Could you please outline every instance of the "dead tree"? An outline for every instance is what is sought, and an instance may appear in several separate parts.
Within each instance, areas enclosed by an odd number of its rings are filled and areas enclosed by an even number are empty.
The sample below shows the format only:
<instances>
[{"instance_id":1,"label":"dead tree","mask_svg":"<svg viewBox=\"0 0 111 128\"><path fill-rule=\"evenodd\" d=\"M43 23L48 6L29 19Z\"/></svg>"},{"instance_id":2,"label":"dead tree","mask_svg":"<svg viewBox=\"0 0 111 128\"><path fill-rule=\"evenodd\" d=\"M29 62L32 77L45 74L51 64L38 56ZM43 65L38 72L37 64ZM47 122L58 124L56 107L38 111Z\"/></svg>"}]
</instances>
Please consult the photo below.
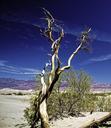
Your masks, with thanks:
<instances>
[{"instance_id":1,"label":"dead tree","mask_svg":"<svg viewBox=\"0 0 111 128\"><path fill-rule=\"evenodd\" d=\"M40 120L41 122L41 128L50 128L48 116L47 109L47 100L49 97L52 91L55 84L58 80L61 73L66 70L70 68L71 66L71 62L72 60L78 52L82 49L87 48L87 44L89 41L89 33L91 30L91 28L81 33L80 39L79 42L80 42L78 46L75 51L73 51L71 55L69 57L67 63L68 64L62 67L61 64L61 62L58 54L61 43L64 36L64 32L63 28L58 25L55 23L55 19L53 17L50 13L50 12L43 8L44 13L46 17L44 18L47 24L47 28L46 28L43 30L40 29L44 36L48 38L51 44L51 47L52 51L50 63L46 63L46 64L41 74L41 79L42 89L39 94L38 100L37 107L33 120L31 126L31 128L35 128L36 122ZM48 66L52 67L51 68L51 69L48 76L48 84L45 83L45 77L44 79L45 71ZM60 33L57 39L54 39L53 30L54 26L55 27L59 30Z\"/></svg>"}]
</instances>

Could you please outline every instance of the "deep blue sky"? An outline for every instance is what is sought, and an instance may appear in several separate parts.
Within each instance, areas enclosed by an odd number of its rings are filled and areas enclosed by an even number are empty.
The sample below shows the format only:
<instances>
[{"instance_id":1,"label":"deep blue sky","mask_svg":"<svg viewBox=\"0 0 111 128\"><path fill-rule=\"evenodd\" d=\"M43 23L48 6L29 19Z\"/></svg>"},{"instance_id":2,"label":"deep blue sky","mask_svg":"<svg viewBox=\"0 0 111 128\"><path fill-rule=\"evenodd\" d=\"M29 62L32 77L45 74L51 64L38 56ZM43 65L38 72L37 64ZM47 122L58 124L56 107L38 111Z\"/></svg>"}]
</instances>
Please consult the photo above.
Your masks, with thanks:
<instances>
[{"instance_id":1,"label":"deep blue sky","mask_svg":"<svg viewBox=\"0 0 111 128\"><path fill-rule=\"evenodd\" d=\"M61 56L62 64L65 65L68 57L73 50L78 46L76 44L77 36L86 26L92 28L91 39L93 40L91 44L92 44L92 52L88 53L81 51L75 58L72 63L73 69L82 69L87 71L91 75L93 80L97 82L111 83L111 0L2 0L0 3L0 77L8 77L22 79L26 79L33 78L34 74L40 72L49 58L47 54L50 53L50 44L47 39L44 38L39 32L36 25L44 26L44 21L40 19L44 16L40 7L44 7L50 11L53 15L55 19L57 19L58 24L62 25L65 31L65 35L64 39L62 43L60 55Z\"/></svg>"}]
</instances>

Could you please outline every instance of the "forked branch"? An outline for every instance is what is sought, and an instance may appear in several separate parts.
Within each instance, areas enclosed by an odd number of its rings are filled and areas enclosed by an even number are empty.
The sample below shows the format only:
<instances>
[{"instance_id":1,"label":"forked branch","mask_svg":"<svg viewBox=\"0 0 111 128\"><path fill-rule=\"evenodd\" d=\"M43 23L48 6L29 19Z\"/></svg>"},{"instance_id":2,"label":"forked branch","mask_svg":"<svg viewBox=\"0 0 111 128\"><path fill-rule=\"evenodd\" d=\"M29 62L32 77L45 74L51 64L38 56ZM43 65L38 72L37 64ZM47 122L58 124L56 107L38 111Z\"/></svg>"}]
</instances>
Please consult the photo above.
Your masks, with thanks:
<instances>
[{"instance_id":1,"label":"forked branch","mask_svg":"<svg viewBox=\"0 0 111 128\"><path fill-rule=\"evenodd\" d=\"M68 65L65 66L60 69L61 72L65 70L65 69L69 69L71 66L71 62L72 60L79 51L83 48L84 48L84 47L87 43L89 40L89 35L88 35L91 30L91 28L90 28L86 31L82 32L80 39L80 44L79 45L76 49L70 56L68 60Z\"/></svg>"},{"instance_id":2,"label":"forked branch","mask_svg":"<svg viewBox=\"0 0 111 128\"><path fill-rule=\"evenodd\" d=\"M33 121L33 126L30 128L35 128L35 122L41 119L41 127L44 128L48 128L50 127L48 122L47 105L47 100L49 97L52 91L55 84L58 80L60 75L65 69L69 69L71 66L71 64L72 60L79 51L84 48L84 46L86 47L89 40L89 33L91 30L91 28L81 33L79 44L75 51L70 55L66 66L61 67L61 62L58 55L60 46L62 41L62 39L64 36L64 32L63 28L62 28L57 25L55 25L55 21L53 17L50 13L50 12L43 8L44 13L46 17L45 18L46 22L47 20L47 27L43 32L44 36L48 38L51 43L51 52L52 50L51 57L51 63L46 65L41 74L41 79L42 89L38 99L38 104L36 112L36 115L41 115L39 116L37 116ZM51 67L48 77L48 84L46 85L44 77L45 73L45 68L50 65ZM57 39L54 39L53 30L54 27L59 28L60 33ZM37 113L38 111L38 114Z\"/></svg>"}]
</instances>

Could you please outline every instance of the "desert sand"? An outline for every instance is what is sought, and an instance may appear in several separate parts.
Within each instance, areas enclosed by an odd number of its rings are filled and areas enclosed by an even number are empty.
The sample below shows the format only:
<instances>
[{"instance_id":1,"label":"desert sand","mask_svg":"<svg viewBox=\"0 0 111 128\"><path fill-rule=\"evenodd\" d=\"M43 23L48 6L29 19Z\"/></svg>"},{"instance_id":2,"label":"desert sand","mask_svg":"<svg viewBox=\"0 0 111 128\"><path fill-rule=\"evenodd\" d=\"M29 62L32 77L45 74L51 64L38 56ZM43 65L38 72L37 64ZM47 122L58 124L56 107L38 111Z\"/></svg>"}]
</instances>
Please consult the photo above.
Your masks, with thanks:
<instances>
[{"instance_id":1,"label":"desert sand","mask_svg":"<svg viewBox=\"0 0 111 128\"><path fill-rule=\"evenodd\" d=\"M24 109L29 106L29 100L30 96L28 95L18 96L20 95L0 95L0 128L29 128L28 124L27 126L27 121L25 119L23 115L24 115ZM83 117L70 117L62 119L57 120L52 122L51 123L52 128L83 128L83 123L85 126L87 122L88 123L93 122L91 121L96 120L102 118L104 118L102 117L108 115L108 112L95 112L91 115L90 115L89 111L88 113L83 113L87 116Z\"/></svg>"},{"instance_id":2,"label":"desert sand","mask_svg":"<svg viewBox=\"0 0 111 128\"><path fill-rule=\"evenodd\" d=\"M28 96L24 96L8 95L0 95L0 128L23 128L21 127L25 128L29 128L26 126L25 127L26 123L24 116L23 117L24 112L23 112L25 108L29 105L28 102Z\"/></svg>"}]
</instances>

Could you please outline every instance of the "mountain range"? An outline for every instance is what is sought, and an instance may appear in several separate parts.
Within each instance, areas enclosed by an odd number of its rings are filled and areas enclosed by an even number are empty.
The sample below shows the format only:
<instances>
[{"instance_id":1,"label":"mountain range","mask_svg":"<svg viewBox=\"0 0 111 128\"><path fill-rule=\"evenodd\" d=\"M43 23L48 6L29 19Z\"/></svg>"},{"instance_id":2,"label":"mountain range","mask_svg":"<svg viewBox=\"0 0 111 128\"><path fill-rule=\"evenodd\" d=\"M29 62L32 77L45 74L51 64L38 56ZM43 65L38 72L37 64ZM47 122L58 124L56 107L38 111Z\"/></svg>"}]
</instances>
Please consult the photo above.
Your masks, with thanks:
<instances>
[{"instance_id":1,"label":"mountain range","mask_svg":"<svg viewBox=\"0 0 111 128\"><path fill-rule=\"evenodd\" d=\"M40 87L40 82L35 80L20 80L9 78L0 78L0 89L7 88L15 89L26 90L38 88ZM93 90L110 89L111 91L111 84L105 83L98 83L94 82L91 87ZM64 86L66 85L61 85Z\"/></svg>"},{"instance_id":2,"label":"mountain range","mask_svg":"<svg viewBox=\"0 0 111 128\"><path fill-rule=\"evenodd\" d=\"M23 90L36 89L34 88L38 87L38 82L33 80L20 80L9 78L0 78L0 89L6 88L17 89Z\"/></svg>"}]
</instances>

